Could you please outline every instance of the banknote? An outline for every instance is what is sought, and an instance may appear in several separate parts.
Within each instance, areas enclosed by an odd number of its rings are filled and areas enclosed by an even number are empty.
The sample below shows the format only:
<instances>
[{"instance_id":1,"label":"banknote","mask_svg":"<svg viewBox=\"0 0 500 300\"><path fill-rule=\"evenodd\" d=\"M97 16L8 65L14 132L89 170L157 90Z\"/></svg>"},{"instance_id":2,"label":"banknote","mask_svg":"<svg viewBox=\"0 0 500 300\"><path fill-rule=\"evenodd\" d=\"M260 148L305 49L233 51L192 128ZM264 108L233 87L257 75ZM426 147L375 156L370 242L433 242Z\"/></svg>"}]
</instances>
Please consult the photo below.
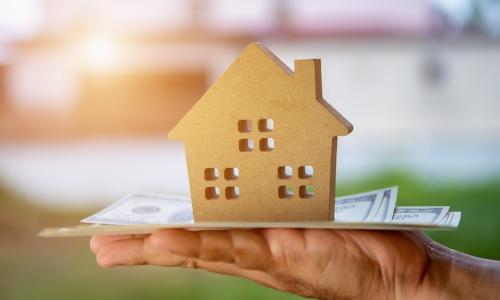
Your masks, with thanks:
<instances>
[{"instance_id":1,"label":"banknote","mask_svg":"<svg viewBox=\"0 0 500 300\"><path fill-rule=\"evenodd\" d=\"M86 223L118 225L160 224L193 223L193 216L190 199L188 197L157 194L153 193L133 193L121 199L93 215L92 215L80 221Z\"/></svg>"},{"instance_id":2,"label":"banknote","mask_svg":"<svg viewBox=\"0 0 500 300\"><path fill-rule=\"evenodd\" d=\"M444 227L457 227L461 216L460 212L449 212L449 206L410 206L396 207L397 186L374 191L336 198L335 223L383 223L406 224L419 224L438 225ZM83 223L114 225L181 224L194 224L193 215L190 199L185 196L166 195L146 192L130 194L100 211L82 220Z\"/></svg>"},{"instance_id":3,"label":"banknote","mask_svg":"<svg viewBox=\"0 0 500 300\"><path fill-rule=\"evenodd\" d=\"M335 211L334 220L340 222L383 222L387 220L392 220L392 216L396 202L397 190L397 186L368 192L335 198Z\"/></svg>"},{"instance_id":4,"label":"banknote","mask_svg":"<svg viewBox=\"0 0 500 300\"><path fill-rule=\"evenodd\" d=\"M388 222L392 221L393 215L395 210L397 195L397 187L392 187L384 190L383 191L381 205L377 210L372 222Z\"/></svg>"},{"instance_id":5,"label":"banknote","mask_svg":"<svg viewBox=\"0 0 500 300\"><path fill-rule=\"evenodd\" d=\"M410 206L396 207L397 186L379 190L336 198L336 204L335 221L309 222L283 222L279 223L269 222L230 222L194 222L190 198L185 196L177 196L152 193L133 193L123 198L100 211L82 220L82 222L91 224L57 228L47 228L40 232L39 236L50 237L87 236L95 234L149 233L160 228L182 228L192 230L208 230L234 228L319 228L342 229L385 230L406 230L456 228L460 224L461 212L450 212L448 206Z\"/></svg>"},{"instance_id":6,"label":"banknote","mask_svg":"<svg viewBox=\"0 0 500 300\"><path fill-rule=\"evenodd\" d=\"M93 215L81 220L85 223L120 225L155 224L187 223L193 222L193 215L189 197L167 195L141 192L128 195ZM383 221L383 219L375 219L376 216L385 217L392 217L393 210L397 188L393 187L359 194L336 198L336 210L335 217L336 221L351 222L366 222Z\"/></svg>"},{"instance_id":7,"label":"banknote","mask_svg":"<svg viewBox=\"0 0 500 300\"><path fill-rule=\"evenodd\" d=\"M461 219L461 212L448 212L441 222L438 224L441 226L454 228L458 227L459 224Z\"/></svg>"},{"instance_id":8,"label":"banknote","mask_svg":"<svg viewBox=\"0 0 500 300\"><path fill-rule=\"evenodd\" d=\"M443 221L445 217L449 210L449 206L403 206L399 207L396 207L391 223L399 223L422 224L438 224Z\"/></svg>"}]
</instances>

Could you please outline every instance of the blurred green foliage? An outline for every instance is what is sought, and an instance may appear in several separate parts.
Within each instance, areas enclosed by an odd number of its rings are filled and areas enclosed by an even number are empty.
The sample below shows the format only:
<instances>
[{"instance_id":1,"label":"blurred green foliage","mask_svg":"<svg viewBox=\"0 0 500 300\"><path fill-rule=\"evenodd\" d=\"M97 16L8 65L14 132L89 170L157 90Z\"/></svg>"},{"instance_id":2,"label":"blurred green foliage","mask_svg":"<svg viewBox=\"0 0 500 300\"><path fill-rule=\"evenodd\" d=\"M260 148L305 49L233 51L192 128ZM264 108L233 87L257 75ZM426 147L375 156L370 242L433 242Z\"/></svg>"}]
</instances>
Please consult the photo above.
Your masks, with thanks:
<instances>
[{"instance_id":1,"label":"blurred green foliage","mask_svg":"<svg viewBox=\"0 0 500 300\"><path fill-rule=\"evenodd\" d=\"M292 299L297 297L261 286L243 279L227 276L212 274L198 270L186 270L175 268L143 267L119 268L103 270L96 266L94 257L88 249L88 238L52 239L36 238L36 232L47 226L72 225L89 212L71 213L61 213L38 207L0 187L0 299L49 299L53 300L62 299L218 299ZM494 259L500 259L500 235L497 231L500 227L500 177L480 182L463 183L442 181L435 183L401 172L387 172L353 182L339 182L337 189L338 196L396 185L399 185L398 205L451 205L453 210L463 211L461 226L455 231L429 231L429 235L436 240L452 248L473 255Z\"/></svg>"}]
</instances>

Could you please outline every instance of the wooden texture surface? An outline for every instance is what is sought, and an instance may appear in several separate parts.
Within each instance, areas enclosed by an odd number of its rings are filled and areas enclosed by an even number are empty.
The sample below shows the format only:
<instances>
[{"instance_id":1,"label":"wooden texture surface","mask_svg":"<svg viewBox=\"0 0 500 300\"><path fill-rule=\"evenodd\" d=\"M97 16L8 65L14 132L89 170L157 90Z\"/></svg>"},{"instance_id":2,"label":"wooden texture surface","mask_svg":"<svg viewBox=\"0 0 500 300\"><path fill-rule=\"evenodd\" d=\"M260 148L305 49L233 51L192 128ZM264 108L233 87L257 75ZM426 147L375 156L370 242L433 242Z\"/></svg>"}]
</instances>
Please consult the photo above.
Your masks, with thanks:
<instances>
[{"instance_id":1,"label":"wooden texture surface","mask_svg":"<svg viewBox=\"0 0 500 300\"><path fill-rule=\"evenodd\" d=\"M199 230L226 230L230 229L237 230L249 230L261 228L297 228L357 230L453 230L457 228L434 225L410 224L374 223L344 223L327 221L321 222L290 222L286 223L276 222L264 223L226 222L205 222L185 224L175 224L161 225L157 224L151 225L82 225L70 227L51 228L47 228L41 231L38 235L42 237L70 237L117 234L144 234L151 233L160 229L174 229Z\"/></svg>"},{"instance_id":2,"label":"wooden texture surface","mask_svg":"<svg viewBox=\"0 0 500 300\"><path fill-rule=\"evenodd\" d=\"M195 221L313 221L333 219L334 204L337 136L348 135L353 126L322 98L320 59L295 60L294 73L264 46L252 42L183 118L169 134L169 139L182 141L185 145L194 215ZM292 173L289 178L279 178L279 167L291 167ZM313 175L300 178L299 167L312 167ZM228 168L237 168L238 178L224 176ZM280 197L280 186L294 194L288 197ZM272 128L263 127L267 121L272 120ZM218 176L206 176L217 168ZM271 150L268 146L269 138L275 143ZM253 141L253 150L249 149L248 141ZM239 189L239 196L235 197L235 188ZM312 190L315 195L308 195ZM220 195L216 197L217 189Z\"/></svg>"}]
</instances>

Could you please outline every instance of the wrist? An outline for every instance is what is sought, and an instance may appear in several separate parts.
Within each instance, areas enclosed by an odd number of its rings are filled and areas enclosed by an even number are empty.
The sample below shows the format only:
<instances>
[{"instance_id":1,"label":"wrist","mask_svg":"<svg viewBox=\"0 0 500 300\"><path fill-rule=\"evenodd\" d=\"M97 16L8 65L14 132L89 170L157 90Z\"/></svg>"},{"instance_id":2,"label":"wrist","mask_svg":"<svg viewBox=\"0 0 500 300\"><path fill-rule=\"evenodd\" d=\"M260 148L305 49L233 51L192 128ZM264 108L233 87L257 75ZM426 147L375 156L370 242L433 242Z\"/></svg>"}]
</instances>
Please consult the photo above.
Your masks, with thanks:
<instances>
[{"instance_id":1,"label":"wrist","mask_svg":"<svg viewBox=\"0 0 500 300\"><path fill-rule=\"evenodd\" d=\"M417 297L424 299L494 299L500 292L500 262L478 258L471 256L452 250L434 242L430 242L427 247L429 262L422 278L421 285L422 297Z\"/></svg>"}]
</instances>

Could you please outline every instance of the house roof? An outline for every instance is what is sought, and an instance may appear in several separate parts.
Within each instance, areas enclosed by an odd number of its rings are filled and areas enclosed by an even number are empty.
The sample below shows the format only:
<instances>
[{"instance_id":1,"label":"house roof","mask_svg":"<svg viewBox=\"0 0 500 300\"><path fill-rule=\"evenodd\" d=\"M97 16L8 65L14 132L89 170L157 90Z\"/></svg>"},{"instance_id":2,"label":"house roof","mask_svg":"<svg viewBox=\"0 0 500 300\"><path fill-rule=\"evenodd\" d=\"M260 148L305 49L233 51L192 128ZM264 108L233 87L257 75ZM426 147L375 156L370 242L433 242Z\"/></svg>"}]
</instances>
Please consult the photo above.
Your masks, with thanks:
<instances>
[{"instance_id":1,"label":"house roof","mask_svg":"<svg viewBox=\"0 0 500 300\"><path fill-rule=\"evenodd\" d=\"M272 81L278 77L288 79L293 79L291 88L297 88L292 92L296 98L299 93L299 98L303 98L307 101L315 99L326 112L325 116L332 125L333 131L333 135L338 136L350 134L353 128L350 122L348 121L327 102L322 98L321 79L321 65L319 59L309 59L295 60L295 68L294 72L266 47L258 43L250 43L239 56L223 74L178 123L169 134L169 139L178 140L184 140L193 134L191 130L201 123L200 116L206 116L205 112L213 109L212 103L206 103L214 100L214 90L221 91L223 89L225 94L230 94L232 98L239 91L227 91L233 87L223 87L230 82L236 82L248 85L254 82L247 78L258 77L261 83L263 81L269 84L276 84L276 88L284 88L276 81ZM219 97L215 97L217 101L222 101ZM250 72L258 73L260 74L246 74ZM265 77L264 81L261 77Z\"/></svg>"}]
</instances>

